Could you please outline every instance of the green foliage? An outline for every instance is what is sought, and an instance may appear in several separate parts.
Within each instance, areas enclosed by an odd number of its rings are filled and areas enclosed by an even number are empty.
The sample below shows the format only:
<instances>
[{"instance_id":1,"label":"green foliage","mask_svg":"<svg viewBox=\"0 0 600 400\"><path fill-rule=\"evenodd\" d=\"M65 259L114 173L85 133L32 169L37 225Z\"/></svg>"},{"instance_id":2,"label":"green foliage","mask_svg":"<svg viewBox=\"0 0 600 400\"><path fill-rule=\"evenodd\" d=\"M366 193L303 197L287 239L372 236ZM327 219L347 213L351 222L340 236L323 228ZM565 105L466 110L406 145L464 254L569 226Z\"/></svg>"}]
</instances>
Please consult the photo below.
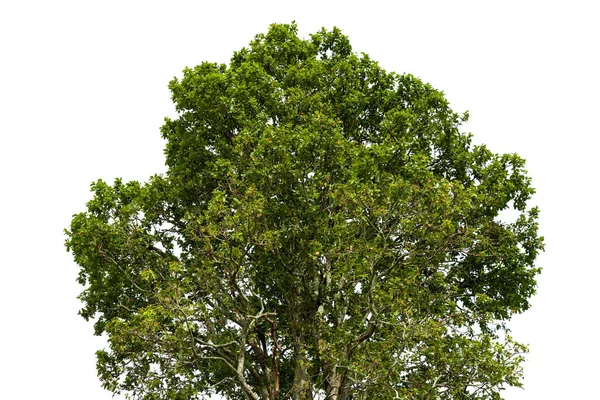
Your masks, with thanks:
<instances>
[{"instance_id":1,"label":"green foliage","mask_svg":"<svg viewBox=\"0 0 600 400\"><path fill-rule=\"evenodd\" d=\"M443 94L413 76L387 73L366 55L353 54L348 39L337 30L317 32L307 40L298 38L295 25L274 25L233 56L228 66L204 62L170 83L179 118L166 120L162 129L168 172L145 183L116 181L112 186L100 180L92 185L94 196L83 213L74 216L66 244L80 267L82 317L95 320L95 334L108 334L109 348L98 352L98 373L106 389L141 399L191 399L215 392L231 399L327 398L332 399L499 399L503 387L520 385L522 355L527 349L506 335L505 321L528 308L539 269L533 264L543 242L537 233L537 209L526 206L533 192L521 158L514 154L495 155L484 146L472 146L470 137L458 130L467 117L453 112ZM511 222L501 219L502 210L512 210L518 217Z\"/></svg>"}]
</instances>

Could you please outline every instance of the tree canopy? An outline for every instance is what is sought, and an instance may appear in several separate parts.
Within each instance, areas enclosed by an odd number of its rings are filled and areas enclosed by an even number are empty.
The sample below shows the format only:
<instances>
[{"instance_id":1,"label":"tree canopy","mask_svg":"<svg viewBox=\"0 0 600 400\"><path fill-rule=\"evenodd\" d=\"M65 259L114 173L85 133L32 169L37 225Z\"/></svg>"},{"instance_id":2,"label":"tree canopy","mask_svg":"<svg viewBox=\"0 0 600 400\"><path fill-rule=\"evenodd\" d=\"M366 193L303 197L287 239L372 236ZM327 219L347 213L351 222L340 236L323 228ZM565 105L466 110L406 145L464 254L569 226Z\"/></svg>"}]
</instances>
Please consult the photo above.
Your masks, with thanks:
<instances>
[{"instance_id":1,"label":"tree canopy","mask_svg":"<svg viewBox=\"0 0 600 400\"><path fill-rule=\"evenodd\" d=\"M443 94L412 75L388 73L366 55L353 52L348 39L337 29L320 31L305 39L298 37L296 25L275 25L232 56L228 65L207 62L183 72L183 77L169 82L178 116L162 126L168 172L142 183L117 180L111 185L100 180L92 184L93 199L87 203L87 211L74 216L65 241L80 268L78 280L83 287L81 316L94 322L96 335L107 334L109 348L97 352L98 375L106 389L138 399L194 399L216 393L229 399L478 399L499 399L502 388L520 385L525 346L512 340L505 323L514 315L528 309L539 271L534 262L543 245L537 231L538 210L526 204L534 192L522 160L517 154L495 154L482 145L475 145L460 126L468 117L453 112Z\"/></svg>"}]
</instances>

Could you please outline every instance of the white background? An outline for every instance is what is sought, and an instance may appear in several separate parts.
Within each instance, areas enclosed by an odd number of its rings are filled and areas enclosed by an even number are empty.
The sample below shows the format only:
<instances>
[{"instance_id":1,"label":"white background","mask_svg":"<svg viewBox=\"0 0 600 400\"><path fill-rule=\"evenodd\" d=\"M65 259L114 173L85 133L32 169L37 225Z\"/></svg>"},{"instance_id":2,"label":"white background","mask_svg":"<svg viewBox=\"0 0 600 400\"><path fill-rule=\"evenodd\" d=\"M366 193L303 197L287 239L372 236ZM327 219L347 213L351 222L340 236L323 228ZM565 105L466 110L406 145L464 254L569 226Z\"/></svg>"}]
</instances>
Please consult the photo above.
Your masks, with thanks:
<instances>
[{"instance_id":1,"label":"white background","mask_svg":"<svg viewBox=\"0 0 600 400\"><path fill-rule=\"evenodd\" d=\"M525 369L525 390L508 390L505 399L598 399L597 382L600 347L597 340L598 292L598 153L600 77L598 12L593 1L306 1L164 1L29 1L5 0L0 3L0 252L0 399L111 399L96 379L94 351L104 346L102 339L92 336L92 326L77 315L79 286L75 282L77 267L63 247L63 230L90 197L89 184L100 177L111 182L114 177L142 180L165 170L159 131L164 116L174 114L166 84L186 66L193 66L205 60L223 62L273 22L297 21L302 37L323 27L338 26L350 39L355 51L367 53L388 71L410 72L444 91L456 111L470 110L471 119L464 129L473 133L475 142L485 143L495 152L516 152L525 158L537 192L533 202L541 208L541 230L546 239L546 251L538 260L544 269L531 310L513 320L513 337L531 345Z\"/></svg>"}]
</instances>

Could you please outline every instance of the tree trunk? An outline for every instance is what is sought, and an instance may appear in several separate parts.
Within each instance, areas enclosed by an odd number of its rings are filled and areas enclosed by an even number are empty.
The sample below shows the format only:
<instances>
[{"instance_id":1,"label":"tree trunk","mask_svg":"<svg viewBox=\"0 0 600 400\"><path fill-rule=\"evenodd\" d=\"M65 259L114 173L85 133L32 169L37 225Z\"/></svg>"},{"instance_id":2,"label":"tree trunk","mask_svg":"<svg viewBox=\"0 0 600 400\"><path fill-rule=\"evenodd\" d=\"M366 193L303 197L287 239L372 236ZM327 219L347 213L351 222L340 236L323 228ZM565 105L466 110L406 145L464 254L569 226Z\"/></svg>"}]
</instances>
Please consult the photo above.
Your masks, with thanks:
<instances>
[{"instance_id":1,"label":"tree trunk","mask_svg":"<svg viewBox=\"0 0 600 400\"><path fill-rule=\"evenodd\" d=\"M350 394L349 390L345 386L346 376L345 372L341 373L333 370L330 375L328 389L327 387L326 400L346 400Z\"/></svg>"},{"instance_id":2,"label":"tree trunk","mask_svg":"<svg viewBox=\"0 0 600 400\"><path fill-rule=\"evenodd\" d=\"M304 347L299 337L297 337L294 344L295 360L294 382L293 387L293 400L313 400L311 380L308 373L309 363Z\"/></svg>"}]
</instances>

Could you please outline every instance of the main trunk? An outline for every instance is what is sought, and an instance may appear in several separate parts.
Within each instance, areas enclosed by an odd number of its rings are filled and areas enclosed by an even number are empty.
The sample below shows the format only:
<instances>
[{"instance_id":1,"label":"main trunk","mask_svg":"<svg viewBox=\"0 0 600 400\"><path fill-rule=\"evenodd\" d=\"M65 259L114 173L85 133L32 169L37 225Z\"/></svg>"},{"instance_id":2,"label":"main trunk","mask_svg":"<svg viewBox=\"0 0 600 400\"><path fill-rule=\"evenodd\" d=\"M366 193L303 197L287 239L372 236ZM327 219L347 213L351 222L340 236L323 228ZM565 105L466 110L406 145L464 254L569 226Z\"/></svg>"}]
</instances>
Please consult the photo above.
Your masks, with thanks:
<instances>
[{"instance_id":1,"label":"main trunk","mask_svg":"<svg viewBox=\"0 0 600 400\"><path fill-rule=\"evenodd\" d=\"M349 396L350 392L347 387L345 387L346 376L345 372L340 372L333 370L330 374L328 381L329 383L327 387L326 396L326 400L346 400Z\"/></svg>"},{"instance_id":2,"label":"main trunk","mask_svg":"<svg viewBox=\"0 0 600 400\"><path fill-rule=\"evenodd\" d=\"M296 337L294 345L295 361L293 392L293 400L313 400L312 383L308 372L310 365L304 346L299 337Z\"/></svg>"}]
</instances>

